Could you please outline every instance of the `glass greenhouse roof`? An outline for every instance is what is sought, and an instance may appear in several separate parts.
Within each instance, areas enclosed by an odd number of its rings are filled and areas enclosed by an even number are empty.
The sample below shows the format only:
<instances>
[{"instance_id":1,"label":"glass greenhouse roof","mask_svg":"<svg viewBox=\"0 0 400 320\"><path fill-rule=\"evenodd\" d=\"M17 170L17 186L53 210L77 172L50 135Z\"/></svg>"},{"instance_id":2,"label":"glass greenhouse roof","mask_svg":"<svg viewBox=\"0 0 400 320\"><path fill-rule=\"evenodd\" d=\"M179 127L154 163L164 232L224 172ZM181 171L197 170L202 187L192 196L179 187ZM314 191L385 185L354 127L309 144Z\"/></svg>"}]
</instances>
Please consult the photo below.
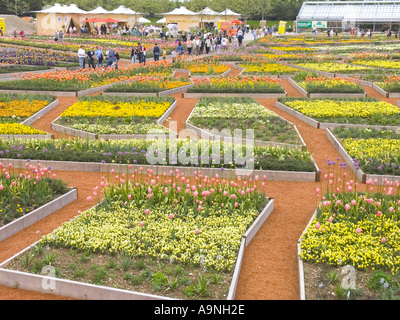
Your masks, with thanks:
<instances>
[{"instance_id":1,"label":"glass greenhouse roof","mask_svg":"<svg viewBox=\"0 0 400 320\"><path fill-rule=\"evenodd\" d=\"M400 21L400 1L336 1L332 2L326 1L313 1L311 2L307 1L303 3L296 20L308 20L331 21L339 21L343 20L354 21Z\"/></svg>"}]
</instances>

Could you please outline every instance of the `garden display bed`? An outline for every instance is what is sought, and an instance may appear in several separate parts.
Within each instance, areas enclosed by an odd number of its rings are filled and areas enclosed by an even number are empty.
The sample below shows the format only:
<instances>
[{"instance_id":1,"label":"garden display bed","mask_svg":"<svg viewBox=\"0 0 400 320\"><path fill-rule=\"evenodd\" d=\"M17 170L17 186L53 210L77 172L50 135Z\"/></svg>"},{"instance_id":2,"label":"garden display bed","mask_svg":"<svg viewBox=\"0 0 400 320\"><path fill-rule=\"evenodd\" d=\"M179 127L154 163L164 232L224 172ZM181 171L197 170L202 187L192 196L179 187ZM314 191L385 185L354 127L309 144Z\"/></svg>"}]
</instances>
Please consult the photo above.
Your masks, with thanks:
<instances>
[{"instance_id":1,"label":"garden display bed","mask_svg":"<svg viewBox=\"0 0 400 320\"><path fill-rule=\"evenodd\" d=\"M349 123L343 122L342 123L336 122L322 122L312 118L279 101L275 101L275 106L281 110L282 110L302 121L315 128L322 129L337 127L349 127L364 128L368 128L372 127L378 129L396 129L399 127L395 125L388 125L366 124ZM349 118L348 122L351 122L351 118Z\"/></svg>"},{"instance_id":2,"label":"garden display bed","mask_svg":"<svg viewBox=\"0 0 400 320\"><path fill-rule=\"evenodd\" d=\"M22 230L42 219L72 202L77 199L77 191L74 187L69 192L57 198L21 217L13 221L0 228L0 241L2 241Z\"/></svg>"},{"instance_id":3,"label":"garden display bed","mask_svg":"<svg viewBox=\"0 0 400 320\"><path fill-rule=\"evenodd\" d=\"M367 95L365 92L361 93L310 93L305 90L301 87L291 78L287 79L291 85L292 84L303 96L311 98L319 98L317 97L326 98L332 98L361 97L366 97Z\"/></svg>"},{"instance_id":4,"label":"garden display bed","mask_svg":"<svg viewBox=\"0 0 400 320\"><path fill-rule=\"evenodd\" d=\"M384 97L389 98L399 98L400 96L400 92L388 92L383 89L375 83L372 84L372 88L373 88L378 92Z\"/></svg>"},{"instance_id":5,"label":"garden display bed","mask_svg":"<svg viewBox=\"0 0 400 320\"><path fill-rule=\"evenodd\" d=\"M104 139L108 140L113 139L151 139L165 135L165 133L143 134L118 134L114 133L104 134L99 134L81 130L58 124L57 122L61 116L60 116L51 123L51 129L55 131L76 137L87 139ZM156 123L161 126L165 121L171 114L175 109L177 105L177 101L175 100L162 116L158 119ZM170 132L168 137L176 137L175 133Z\"/></svg>"},{"instance_id":6,"label":"garden display bed","mask_svg":"<svg viewBox=\"0 0 400 320\"><path fill-rule=\"evenodd\" d=\"M236 116L233 118L228 118L226 114L228 111L234 114L242 114L242 110L235 110L239 104L241 108L245 108L248 112L245 118L237 118L243 121L251 115L252 115L260 121L264 117L268 117L264 119L270 122L274 119L281 121L283 121L276 125L280 127L287 125L293 129L299 142L298 144L294 143L294 139L284 142L273 141L273 137L268 140L261 140L260 137L255 137L254 141L247 140L246 138L241 139L241 143L245 143L248 141L256 146L282 146L290 148L300 148L306 151L306 146L296 126L290 122L269 111L257 103L252 99L226 99L212 99L200 100L196 106L198 105L202 108L205 106L211 107L213 111L208 111L206 110L200 111L202 117L204 117L204 112L207 112L207 118L209 118L211 113L214 115L209 119L214 125L214 129L220 129L219 126L215 126L213 121L218 120L222 120L221 117L226 118L226 121L234 123L237 121ZM224 136L212 133L208 130L197 126L191 122L194 116L200 117L196 112L197 110L195 106L191 112L185 123L186 128L194 131L199 137L215 140L223 140ZM224 110L217 110L221 102ZM244 132L245 128L238 127ZM245 129L254 129L251 126ZM234 108L231 111L226 109ZM257 116L252 114L256 112ZM261 112L264 112L262 117ZM262 129L257 129L262 131Z\"/></svg>"},{"instance_id":7,"label":"garden display bed","mask_svg":"<svg viewBox=\"0 0 400 320\"><path fill-rule=\"evenodd\" d=\"M326 129L326 135L331 142L338 151L345 161L347 165L353 172L357 178L360 182L365 183L369 180L374 182L376 179L378 185L385 185L387 181L395 182L400 180L400 176L392 175L386 175L368 174L364 173L361 169L356 167L356 164L354 160L347 152L342 145L335 136L329 129Z\"/></svg>"},{"instance_id":8,"label":"garden display bed","mask_svg":"<svg viewBox=\"0 0 400 320\"><path fill-rule=\"evenodd\" d=\"M259 99L266 98L272 98L270 99L288 96L286 92L282 93L190 93L186 92L182 94L183 98L192 98L213 97L242 97L261 98Z\"/></svg>"},{"instance_id":9,"label":"garden display bed","mask_svg":"<svg viewBox=\"0 0 400 320\"><path fill-rule=\"evenodd\" d=\"M12 266L14 262L21 256L28 253L29 250L33 250L38 246L39 241L4 262L0 266L0 284L12 287L17 286L22 289L53 294L77 299L94 300L166 300L177 299L166 296L128 290L117 289L102 285L97 285L64 279L55 278L52 274L44 276L15 270ZM236 255L236 261L234 265L234 269L226 279L229 280L229 290L225 296L218 299L234 300L236 289L238 283L243 256L246 248L264 222L273 211L274 203L274 199L268 199L268 203L262 210L247 230L242 236L239 249ZM43 270L50 271L50 266L44 266Z\"/></svg>"}]
</instances>

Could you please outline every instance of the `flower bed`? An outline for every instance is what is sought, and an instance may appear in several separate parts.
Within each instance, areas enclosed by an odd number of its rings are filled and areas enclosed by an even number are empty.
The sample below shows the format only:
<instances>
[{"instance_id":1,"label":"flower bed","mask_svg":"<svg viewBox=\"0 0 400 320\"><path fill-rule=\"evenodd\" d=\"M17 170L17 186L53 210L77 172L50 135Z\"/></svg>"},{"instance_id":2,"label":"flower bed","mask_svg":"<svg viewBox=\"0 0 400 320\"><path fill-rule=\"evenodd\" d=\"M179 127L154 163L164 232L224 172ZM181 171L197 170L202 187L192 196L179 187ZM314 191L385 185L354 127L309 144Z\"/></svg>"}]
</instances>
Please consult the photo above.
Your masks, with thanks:
<instances>
[{"instance_id":1,"label":"flower bed","mask_svg":"<svg viewBox=\"0 0 400 320\"><path fill-rule=\"evenodd\" d=\"M388 76L384 77L383 81L377 82L374 83L373 87L384 96L389 97L399 97L400 95L400 77L399 77L395 75L391 76Z\"/></svg>"},{"instance_id":2,"label":"flower bed","mask_svg":"<svg viewBox=\"0 0 400 320\"><path fill-rule=\"evenodd\" d=\"M296 149L279 146L263 146L237 145L216 141L188 141L183 139L173 140L168 139L160 141L148 139L104 140L60 139L44 140L32 139L28 141L21 139L13 141L0 140L0 158L7 159L27 159L45 161L61 161L67 171L68 162L72 163L83 171L83 165L79 167L79 163L102 164L139 165L178 166L192 168L208 168L222 172L226 170L228 176L231 169L240 169L253 166L255 170L271 171L304 172L316 173L317 169L310 153L300 149ZM100 166L96 165L96 171L100 170Z\"/></svg>"},{"instance_id":3,"label":"flower bed","mask_svg":"<svg viewBox=\"0 0 400 320\"><path fill-rule=\"evenodd\" d=\"M355 80L348 78L344 78L316 77L311 77L302 75L300 76L296 75L293 79L290 79L291 83L298 87L302 90L302 93L311 97L334 97L339 95L341 97L346 97L349 93L353 96L365 97L365 93L363 88L355 82Z\"/></svg>"},{"instance_id":4,"label":"flower bed","mask_svg":"<svg viewBox=\"0 0 400 320\"><path fill-rule=\"evenodd\" d=\"M360 65L374 67L378 68L391 69L400 69L400 61L376 60L354 60L353 59L352 64L356 65Z\"/></svg>"},{"instance_id":5,"label":"flower bed","mask_svg":"<svg viewBox=\"0 0 400 320\"><path fill-rule=\"evenodd\" d=\"M27 164L27 172L15 169L11 165L7 167L2 163L0 163L2 170L0 174L0 228L8 224L16 219L25 215L69 191L65 182L59 179L55 179L56 176L47 167L37 167Z\"/></svg>"},{"instance_id":6,"label":"flower bed","mask_svg":"<svg viewBox=\"0 0 400 320\"><path fill-rule=\"evenodd\" d=\"M130 80L132 82L125 84L118 84L109 88L104 91L107 93L112 93L110 92L119 93L159 93L164 91L171 90L187 86L192 84L192 82L185 78L180 78L157 76L138 76L136 77L131 77Z\"/></svg>"},{"instance_id":7,"label":"flower bed","mask_svg":"<svg viewBox=\"0 0 400 320\"><path fill-rule=\"evenodd\" d=\"M171 75L173 71L171 67L171 63L167 61L150 62L144 66L140 64L131 65L117 69L108 69L104 70L100 69L92 70L93 69L76 70L72 71L48 72L38 74L28 73L17 80L5 81L0 82L0 90L48 91L71 92L77 92L83 90L115 83L121 81L129 81L130 77L140 74L155 75Z\"/></svg>"},{"instance_id":8,"label":"flower bed","mask_svg":"<svg viewBox=\"0 0 400 320\"><path fill-rule=\"evenodd\" d=\"M243 134L248 129L254 130L254 139L266 142L275 142L283 144L301 145L302 142L296 129L292 124L284 120L279 116L253 100L252 98L202 98L196 105L189 117L187 123L211 133L211 129L216 129L221 135L228 134L233 137L235 130L242 130Z\"/></svg>"},{"instance_id":9,"label":"flower bed","mask_svg":"<svg viewBox=\"0 0 400 320\"><path fill-rule=\"evenodd\" d=\"M199 58L193 59L188 60L188 59L181 58L176 60L173 64L174 67L180 69L185 69L189 70L192 76L201 75L221 75L225 73L230 70L230 68L212 59Z\"/></svg>"},{"instance_id":10,"label":"flower bed","mask_svg":"<svg viewBox=\"0 0 400 320\"><path fill-rule=\"evenodd\" d=\"M315 70L324 72L335 73L370 73L374 72L374 69L372 68L357 66L349 64L341 63L325 62L321 62L323 63L295 63L297 64L295 65L303 68Z\"/></svg>"},{"instance_id":11,"label":"flower bed","mask_svg":"<svg viewBox=\"0 0 400 320\"><path fill-rule=\"evenodd\" d=\"M398 107L389 103L371 98L345 99L347 98L329 99L317 98L313 99L285 98L280 98L278 101L298 112L319 122L324 123L353 124L369 125L392 126L400 126L400 112Z\"/></svg>"},{"instance_id":12,"label":"flower bed","mask_svg":"<svg viewBox=\"0 0 400 320\"><path fill-rule=\"evenodd\" d=\"M352 159L356 159L357 167L367 174L373 174L392 177L400 175L400 171L399 167L400 163L398 157L400 145L400 136L396 130L382 129L380 130L371 128L367 129L363 129L351 128L347 129L343 128L335 128L332 132Z\"/></svg>"},{"instance_id":13,"label":"flower bed","mask_svg":"<svg viewBox=\"0 0 400 320\"><path fill-rule=\"evenodd\" d=\"M251 185L238 178L229 183L217 176L210 178L199 173L197 179L209 181L208 186L201 186L197 182L187 189L188 179L177 171L171 180L164 182L162 177L149 172L147 178L138 179L136 175L124 177L111 175L110 179L103 177L100 186L94 189L104 193L104 200L95 207L82 213L41 239L33 248L7 264L6 268L10 270L17 268L25 272L38 273L40 268L33 268L42 262L57 266L62 277L104 286L114 286L117 282L119 288L145 293L158 293L170 298L187 299L226 299L229 291L234 269L238 259L238 253L246 230L270 201L259 189L264 183L262 178L251 181ZM85 267L88 255L97 266ZM87 200L93 201L90 195Z\"/></svg>"},{"instance_id":14,"label":"flower bed","mask_svg":"<svg viewBox=\"0 0 400 320\"><path fill-rule=\"evenodd\" d=\"M43 131L35 129L29 126L23 124L17 123L0 123L0 136L15 135L47 135L47 133Z\"/></svg>"},{"instance_id":15,"label":"flower bed","mask_svg":"<svg viewBox=\"0 0 400 320\"><path fill-rule=\"evenodd\" d=\"M286 66L278 63L264 63L260 62L256 63L252 62L248 62L239 64L238 65L244 69L242 73L244 75L256 74L254 75L282 75L293 74L299 71L298 69L291 67Z\"/></svg>"},{"instance_id":16,"label":"flower bed","mask_svg":"<svg viewBox=\"0 0 400 320\"><path fill-rule=\"evenodd\" d=\"M10 123L21 122L27 119L47 106L51 102L55 100L55 96L28 95L8 94L0 94L0 123Z\"/></svg>"},{"instance_id":17,"label":"flower bed","mask_svg":"<svg viewBox=\"0 0 400 320\"><path fill-rule=\"evenodd\" d=\"M162 133L169 133L168 129L157 123L157 119L161 117L171 106L174 101L174 98L154 98L148 97L144 98L112 97L102 96L104 97L84 97L63 112L60 116L54 123L77 130L99 134L135 134Z\"/></svg>"},{"instance_id":18,"label":"flower bed","mask_svg":"<svg viewBox=\"0 0 400 320\"><path fill-rule=\"evenodd\" d=\"M299 246L301 251L299 255L303 263L304 273L305 298L310 300L321 299L353 299L357 300L384 299L394 299L399 293L396 281L400 266L400 260L397 253L399 249L399 204L398 183L392 187L386 188L370 185L365 192L359 191L355 182L346 180L344 168L337 163L332 165L327 175L326 184L316 189L319 202L315 215L301 236ZM348 274L350 268L354 268L352 273ZM354 278L350 282L346 278ZM348 271L342 274L345 268Z\"/></svg>"},{"instance_id":19,"label":"flower bed","mask_svg":"<svg viewBox=\"0 0 400 320\"><path fill-rule=\"evenodd\" d=\"M279 83L279 79L274 79L269 77L249 76L228 77L207 78L193 79L194 86L188 89L186 93L195 93L210 94L215 93L240 94L241 96L253 94L282 94L286 95L285 91Z\"/></svg>"}]
</instances>

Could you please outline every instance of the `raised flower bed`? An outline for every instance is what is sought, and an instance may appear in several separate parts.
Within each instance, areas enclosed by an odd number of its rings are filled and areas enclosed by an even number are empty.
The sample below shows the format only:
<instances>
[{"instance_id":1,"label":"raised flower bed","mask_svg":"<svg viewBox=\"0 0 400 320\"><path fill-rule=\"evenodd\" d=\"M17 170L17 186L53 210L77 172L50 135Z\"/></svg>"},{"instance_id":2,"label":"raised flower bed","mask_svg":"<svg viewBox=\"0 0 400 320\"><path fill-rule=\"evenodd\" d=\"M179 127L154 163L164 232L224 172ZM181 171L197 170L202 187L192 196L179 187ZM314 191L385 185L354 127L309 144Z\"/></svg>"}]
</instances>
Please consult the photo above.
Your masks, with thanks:
<instances>
[{"instance_id":1,"label":"raised flower bed","mask_svg":"<svg viewBox=\"0 0 400 320\"><path fill-rule=\"evenodd\" d=\"M176 167L187 175L192 175L200 168L208 175L212 175L218 172L222 177L229 178L236 172L260 172L259 175L266 175L270 180L318 181L319 177L318 168L309 152L298 148L294 149L282 146L256 146L231 143L220 141L189 141L182 139L166 139L162 140L140 139L118 140L87 140L56 139L52 140L33 140L1 141L0 148L0 157L4 163L11 163L23 169L25 159L37 160L56 170L75 170L93 172L97 171L106 172L110 166L120 168L151 169L155 171L163 169L172 170Z\"/></svg>"},{"instance_id":2,"label":"raised flower bed","mask_svg":"<svg viewBox=\"0 0 400 320\"><path fill-rule=\"evenodd\" d=\"M150 172L144 181L133 176L127 177L116 176L117 183L113 184L114 176L109 180L105 176L99 184L105 197L98 205L84 212L43 238L33 246L2 264L0 272L0 282L6 286L21 280L21 288L39 291L47 291L43 285L38 285L37 276L45 266L57 266L59 272L54 287L50 288L54 294L87 299L204 299L221 300L234 298L242 257L246 246L273 209L273 199L269 199L258 189L264 182L262 178L252 181L251 187L243 180L237 178L233 184L219 178L203 176L200 171L197 178L211 181L206 187L195 183L192 188L187 188L187 178L176 170L170 181L161 182L161 177ZM87 266L88 254L95 265Z\"/></svg>"},{"instance_id":3,"label":"raised flower bed","mask_svg":"<svg viewBox=\"0 0 400 320\"><path fill-rule=\"evenodd\" d=\"M273 76L277 76L280 78L286 78L290 75L292 75L299 71L298 69L281 64L277 63L259 62L244 62L237 65L243 69L240 75L258 75L260 76L264 75Z\"/></svg>"},{"instance_id":4,"label":"raised flower bed","mask_svg":"<svg viewBox=\"0 0 400 320\"><path fill-rule=\"evenodd\" d=\"M354 97L366 97L366 93L365 93L363 88L359 85L353 79L349 78L340 78L318 77L312 77L297 74L294 78L289 78L289 82L301 93L306 97L313 98L317 97L328 98L332 98L341 97L345 98Z\"/></svg>"},{"instance_id":5,"label":"raised flower bed","mask_svg":"<svg viewBox=\"0 0 400 320\"><path fill-rule=\"evenodd\" d=\"M65 182L56 178L55 174L47 167L36 167L26 161L26 172L13 168L12 163L6 164L0 163L2 170L0 174L0 241L4 240L57 210L71 202L77 198L77 193L75 189L68 188Z\"/></svg>"},{"instance_id":6,"label":"raised flower bed","mask_svg":"<svg viewBox=\"0 0 400 320\"><path fill-rule=\"evenodd\" d=\"M337 126L374 127L395 127L400 125L400 112L398 107L386 102L377 100L373 98L333 98L329 99L317 98L312 99L304 98L287 98L279 98L275 103L275 106L291 114L301 120L317 128L323 129Z\"/></svg>"},{"instance_id":7,"label":"raised flower bed","mask_svg":"<svg viewBox=\"0 0 400 320\"><path fill-rule=\"evenodd\" d=\"M372 181L376 184L384 185L388 183L393 183L400 180L400 173L398 156L399 152L399 135L396 130L390 129L379 129L369 128L365 129L353 128L344 128L338 127L331 130L327 129L326 132L328 138L333 144L361 182L368 183Z\"/></svg>"},{"instance_id":8,"label":"raised flower bed","mask_svg":"<svg viewBox=\"0 0 400 320\"><path fill-rule=\"evenodd\" d=\"M359 191L355 182L347 179L342 175L346 172L337 164L332 164L327 175L326 185L316 189L317 197L319 201L316 211L300 238L298 246L299 258L299 265L300 291L302 300L347 300L396 299L398 292L397 276L400 266L400 262L398 258L399 213L398 206L400 199L398 195L398 184L384 191L381 186L370 185L365 192Z\"/></svg>"},{"instance_id":9,"label":"raised flower bed","mask_svg":"<svg viewBox=\"0 0 400 320\"><path fill-rule=\"evenodd\" d=\"M175 108L176 102L173 98L143 97L131 97L103 96L91 97L81 97L79 101L64 111L56 120L52 122L52 129L61 132L80 137L86 137L90 139L112 139L143 138L151 137L160 133L169 134L169 130L161 125L164 121Z\"/></svg>"},{"instance_id":10,"label":"raised flower bed","mask_svg":"<svg viewBox=\"0 0 400 320\"><path fill-rule=\"evenodd\" d=\"M186 127L196 131L199 136L206 134L208 137L221 139L222 136L227 135L234 137L236 129L245 135L248 129L254 133L255 144L260 145L278 145L292 147L305 148L304 143L295 126L282 118L275 113L269 110L251 98L201 98L192 111L186 122ZM240 139L245 138L241 136Z\"/></svg>"},{"instance_id":11,"label":"raised flower bed","mask_svg":"<svg viewBox=\"0 0 400 320\"><path fill-rule=\"evenodd\" d=\"M182 95L186 98L217 97L242 97L265 98L274 98L286 96L286 93L279 83L279 79L274 79L270 77L250 76L245 76L231 77L227 77L207 78L193 79L194 85L190 88Z\"/></svg>"},{"instance_id":12,"label":"raised flower bed","mask_svg":"<svg viewBox=\"0 0 400 320\"><path fill-rule=\"evenodd\" d=\"M400 97L400 77L399 77L395 75L391 76L386 76L383 80L383 81L373 83L372 87L377 91L383 96L387 98L396 98Z\"/></svg>"},{"instance_id":13,"label":"raised flower bed","mask_svg":"<svg viewBox=\"0 0 400 320\"><path fill-rule=\"evenodd\" d=\"M130 78L130 83L118 84L104 90L103 95L133 96L165 96L184 91L193 86L193 81L189 78L190 79L184 78L166 77L160 76L139 76Z\"/></svg>"}]
</instances>

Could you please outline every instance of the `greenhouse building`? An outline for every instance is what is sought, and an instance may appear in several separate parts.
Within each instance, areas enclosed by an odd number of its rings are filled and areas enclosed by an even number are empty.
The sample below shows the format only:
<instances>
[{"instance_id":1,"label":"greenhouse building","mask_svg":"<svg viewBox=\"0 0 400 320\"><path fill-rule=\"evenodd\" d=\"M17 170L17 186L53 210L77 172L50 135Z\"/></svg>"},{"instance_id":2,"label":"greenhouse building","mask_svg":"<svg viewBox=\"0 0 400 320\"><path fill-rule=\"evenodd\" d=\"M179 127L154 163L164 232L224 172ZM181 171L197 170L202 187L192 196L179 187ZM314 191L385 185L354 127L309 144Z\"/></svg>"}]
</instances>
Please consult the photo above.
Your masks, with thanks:
<instances>
[{"instance_id":1,"label":"greenhouse building","mask_svg":"<svg viewBox=\"0 0 400 320\"><path fill-rule=\"evenodd\" d=\"M297 32L302 32L317 28L332 28L341 31L348 31L355 28L370 29L373 31L385 31L389 29L397 31L400 25L400 1L304 1L296 19Z\"/></svg>"}]
</instances>

